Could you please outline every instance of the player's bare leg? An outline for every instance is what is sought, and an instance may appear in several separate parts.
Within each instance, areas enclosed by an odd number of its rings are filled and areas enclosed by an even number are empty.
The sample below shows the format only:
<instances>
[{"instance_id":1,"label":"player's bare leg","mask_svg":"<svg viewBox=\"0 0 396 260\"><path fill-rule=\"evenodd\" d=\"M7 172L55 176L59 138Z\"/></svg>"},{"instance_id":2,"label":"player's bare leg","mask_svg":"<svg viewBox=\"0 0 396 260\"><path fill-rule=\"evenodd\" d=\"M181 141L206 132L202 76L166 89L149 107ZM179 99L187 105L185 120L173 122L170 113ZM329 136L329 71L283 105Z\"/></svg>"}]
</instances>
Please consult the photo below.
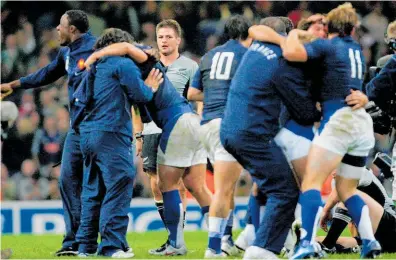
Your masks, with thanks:
<instances>
[{"instance_id":1,"label":"player's bare leg","mask_svg":"<svg viewBox=\"0 0 396 260\"><path fill-rule=\"evenodd\" d=\"M180 179L179 184L179 192L183 205L184 210L186 213L187 207L187 202L188 204L187 197L187 190L182 180L183 179Z\"/></svg>"},{"instance_id":2,"label":"player's bare leg","mask_svg":"<svg viewBox=\"0 0 396 260\"><path fill-rule=\"evenodd\" d=\"M357 178L346 178L342 177L344 172L359 171L361 167L356 167L341 163L344 156L340 155L312 143L307 162L306 173L302 182L302 192L299 201L302 206L302 241L299 245L309 245L313 243L321 213L323 209L322 202L320 194L320 190L324 182L330 173L340 165L337 188L341 199L345 204L351 214L352 218L357 220L359 230L363 235L364 239L370 240L375 240L371 229L366 227L372 223L363 216L368 215L368 208L356 194ZM304 250L302 249L293 256L298 257ZM355 176L359 175L356 172Z\"/></svg>"},{"instance_id":3,"label":"player's bare leg","mask_svg":"<svg viewBox=\"0 0 396 260\"><path fill-rule=\"evenodd\" d=\"M295 173L296 173L298 180L298 184L302 184L301 183L304 178L304 177L306 170L308 156L304 156L304 157L299 158L295 160L292 160L291 163L293 167Z\"/></svg>"},{"instance_id":4,"label":"player's bare leg","mask_svg":"<svg viewBox=\"0 0 396 260\"><path fill-rule=\"evenodd\" d=\"M156 203L157 202L162 201L162 194L158 186L158 180L157 175L152 173L148 173L150 180L150 184L152 192L153 197Z\"/></svg>"},{"instance_id":5,"label":"player's bare leg","mask_svg":"<svg viewBox=\"0 0 396 260\"><path fill-rule=\"evenodd\" d=\"M374 234L375 234L379 226L384 213L384 208L380 204L367 194L358 190L357 193L363 200L369 208L369 214ZM353 249L359 246L354 234L350 237L335 237L336 241L334 243L338 244L347 249L351 249L353 252ZM343 203L338 203L336 211L339 209L347 210ZM316 241L322 242L329 238L322 236L316 237ZM336 251L335 246L334 248L328 247L330 249ZM352 227L356 227L353 224ZM331 227L329 232L331 231Z\"/></svg>"},{"instance_id":6,"label":"player's bare leg","mask_svg":"<svg viewBox=\"0 0 396 260\"><path fill-rule=\"evenodd\" d=\"M301 188L301 183L304 177L306 169L307 163L307 156L306 156L293 160L290 162L292 166L293 173L298 184ZM285 242L284 247L282 250L281 255L284 255L291 256L293 253L294 248L297 242L298 242L295 236L293 236L293 225L289 232ZM298 223L301 222L301 205L297 204L295 211L295 218Z\"/></svg>"},{"instance_id":7,"label":"player's bare leg","mask_svg":"<svg viewBox=\"0 0 396 260\"><path fill-rule=\"evenodd\" d=\"M234 195L235 187L240 175L242 168L237 161L216 161L214 164L214 177L215 193L213 197L209 213L209 238L208 249L204 257L211 257L212 254L219 255L222 253L222 238L225 232L228 221L234 205ZM238 249L232 250L226 250L230 248L223 248L228 252L226 253L234 255L238 253ZM229 247L234 247L233 243Z\"/></svg>"},{"instance_id":8,"label":"player's bare leg","mask_svg":"<svg viewBox=\"0 0 396 260\"><path fill-rule=\"evenodd\" d=\"M202 208L206 206L210 206L212 197L212 195L206 184L206 164L197 164L199 165L194 165L190 167L189 171L183 176L183 181L185 186L194 197Z\"/></svg>"}]
</instances>

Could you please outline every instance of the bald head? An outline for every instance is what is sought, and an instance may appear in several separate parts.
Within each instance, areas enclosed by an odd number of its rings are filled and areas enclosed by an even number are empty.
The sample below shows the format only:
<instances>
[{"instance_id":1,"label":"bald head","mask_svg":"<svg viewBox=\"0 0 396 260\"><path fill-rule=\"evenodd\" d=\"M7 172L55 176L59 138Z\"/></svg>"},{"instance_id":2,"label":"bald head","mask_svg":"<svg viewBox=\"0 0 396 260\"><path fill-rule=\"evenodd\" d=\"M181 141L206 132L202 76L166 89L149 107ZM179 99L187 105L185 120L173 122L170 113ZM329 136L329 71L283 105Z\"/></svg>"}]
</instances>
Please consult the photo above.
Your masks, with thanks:
<instances>
[{"instance_id":1,"label":"bald head","mask_svg":"<svg viewBox=\"0 0 396 260\"><path fill-rule=\"evenodd\" d=\"M14 102L8 101L2 101L1 104L1 121L5 121L10 123L12 125L13 122L17 119L18 115L18 109Z\"/></svg>"},{"instance_id":2,"label":"bald head","mask_svg":"<svg viewBox=\"0 0 396 260\"><path fill-rule=\"evenodd\" d=\"M388 60L392 58L393 55L388 55L381 57L377 62L377 67L379 68L383 68L388 61Z\"/></svg>"}]
</instances>

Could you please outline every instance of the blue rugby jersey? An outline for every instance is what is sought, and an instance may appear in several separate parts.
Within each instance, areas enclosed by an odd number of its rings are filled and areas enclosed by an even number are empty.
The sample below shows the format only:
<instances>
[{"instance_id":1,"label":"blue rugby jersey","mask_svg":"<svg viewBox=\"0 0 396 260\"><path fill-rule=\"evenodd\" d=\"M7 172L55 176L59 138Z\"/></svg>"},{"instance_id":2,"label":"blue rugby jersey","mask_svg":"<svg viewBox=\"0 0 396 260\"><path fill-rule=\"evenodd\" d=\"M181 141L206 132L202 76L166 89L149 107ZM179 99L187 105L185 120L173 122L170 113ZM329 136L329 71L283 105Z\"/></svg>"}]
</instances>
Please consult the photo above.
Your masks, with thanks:
<instances>
[{"instance_id":1,"label":"blue rugby jersey","mask_svg":"<svg viewBox=\"0 0 396 260\"><path fill-rule=\"evenodd\" d=\"M320 98L321 98L324 120L325 123L335 111L340 108L346 106L345 99L350 93L350 89L358 90L362 90L363 81L365 69L365 63L363 54L360 45L349 36L345 37L336 37L330 40L323 39L319 39L304 45L308 56L308 60L315 60L321 63L322 76Z\"/></svg>"},{"instance_id":2,"label":"blue rugby jersey","mask_svg":"<svg viewBox=\"0 0 396 260\"><path fill-rule=\"evenodd\" d=\"M224 44L213 49L204 55L201 60L199 67L194 77L192 87L200 90L204 92L204 106L201 124L204 124L216 118L223 118L229 90L232 78L233 78L243 56L247 50L247 49L236 40L229 40Z\"/></svg>"}]
</instances>

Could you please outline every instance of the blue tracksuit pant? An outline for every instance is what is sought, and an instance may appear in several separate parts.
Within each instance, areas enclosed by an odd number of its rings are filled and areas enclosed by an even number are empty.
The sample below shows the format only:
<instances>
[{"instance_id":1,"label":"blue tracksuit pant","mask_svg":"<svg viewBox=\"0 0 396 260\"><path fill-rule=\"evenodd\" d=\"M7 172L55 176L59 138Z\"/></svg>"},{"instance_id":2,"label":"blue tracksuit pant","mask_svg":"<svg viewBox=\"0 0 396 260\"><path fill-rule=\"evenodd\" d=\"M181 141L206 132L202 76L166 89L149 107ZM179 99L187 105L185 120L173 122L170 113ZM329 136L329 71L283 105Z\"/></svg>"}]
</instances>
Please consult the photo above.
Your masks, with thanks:
<instances>
[{"instance_id":1,"label":"blue tracksuit pant","mask_svg":"<svg viewBox=\"0 0 396 260\"><path fill-rule=\"evenodd\" d=\"M136 172L133 162L133 155L131 138L125 135L114 132L92 131L89 133L81 133L81 148L84 158L84 172L82 198L81 224L77 234L77 241L79 244L79 252L83 252L92 253L96 251L96 246L99 230L101 237L101 242L98 249L98 254L102 255L109 256L119 249L126 250L128 246L126 239L126 235L128 223L128 213L133 191L133 183Z\"/></svg>"},{"instance_id":2,"label":"blue tracksuit pant","mask_svg":"<svg viewBox=\"0 0 396 260\"><path fill-rule=\"evenodd\" d=\"M80 223L81 205L81 198L80 200L82 186L83 170L83 157L80 148L80 136L72 130L70 130L67 135L64 145L61 164L61 173L59 183L60 192L63 204L65 225L66 227L66 233L63 242L63 247L72 247L76 250L78 245L75 240L75 236L77 232Z\"/></svg>"},{"instance_id":3,"label":"blue tracksuit pant","mask_svg":"<svg viewBox=\"0 0 396 260\"><path fill-rule=\"evenodd\" d=\"M279 253L283 247L288 232L294 219L294 213L299 194L299 190L288 163L281 149L277 146L273 140L265 142L264 140L249 136L243 136L221 131L220 135L221 141L226 150L233 155L244 168L252 175L253 181L257 183L259 189L267 198L266 209L259 228L256 232L256 238L254 245L267 249L275 253Z\"/></svg>"}]
</instances>

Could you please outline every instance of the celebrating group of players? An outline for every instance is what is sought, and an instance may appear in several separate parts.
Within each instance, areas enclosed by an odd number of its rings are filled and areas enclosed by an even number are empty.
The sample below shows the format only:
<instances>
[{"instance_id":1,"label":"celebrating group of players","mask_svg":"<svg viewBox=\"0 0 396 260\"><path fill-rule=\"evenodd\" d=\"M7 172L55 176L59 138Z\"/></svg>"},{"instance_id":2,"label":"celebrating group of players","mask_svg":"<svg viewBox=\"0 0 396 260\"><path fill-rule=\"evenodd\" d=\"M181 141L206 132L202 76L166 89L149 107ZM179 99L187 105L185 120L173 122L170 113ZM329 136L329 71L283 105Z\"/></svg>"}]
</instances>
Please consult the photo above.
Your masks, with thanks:
<instances>
[{"instance_id":1,"label":"celebrating group of players","mask_svg":"<svg viewBox=\"0 0 396 260\"><path fill-rule=\"evenodd\" d=\"M117 258L129 258L135 255L125 239L128 222L127 210L132 197L134 175L132 139L136 139L136 153L143 158L144 169L149 175L156 205L168 233L168 239L161 247L148 251L154 255L186 255L187 250L183 235L186 206L186 188L195 197L208 221L209 240L204 258L220 258L239 254L240 249L246 249L244 259L277 258L284 245L293 259L324 256L323 251L331 252L339 243L349 248L353 242L344 243L337 240L348 222L353 220L360 236L353 241L362 245L361 257L375 257L382 251L395 252L396 245L383 238L396 233L396 215L382 186L365 166L366 158L374 145L373 122L364 108L369 99L361 92L365 68L364 57L360 47L352 38L358 22L357 15L351 4L347 3L332 10L327 16L315 15L301 22L295 30L287 17L269 17L252 26L249 20L239 15L233 16L225 23L224 34L230 40L204 54L199 65L178 53L182 30L175 20L163 20L156 28L158 51L148 46L136 44L129 33L115 28L106 29L98 40L89 33L86 13L72 9L63 15L57 28L62 47L57 57L51 64L28 76L0 86L2 93L18 87L24 89L46 85L64 75L68 75L71 127L66 140L62 157L60 187L65 214L66 232L62 247L55 255L75 255L86 257L95 254ZM254 184L249 202L249 225L235 243L232 238L234 189L243 168L251 174ZM325 228L331 210L338 201L344 202L338 205L334 218L345 221L319 243L315 241L319 221ZM336 169L335 189L324 207L320 193L323 182ZM205 179L207 157L214 168L215 192L213 197L206 186ZM292 240L291 229L295 216L302 221L297 246ZM201 107L203 101L202 118L193 110ZM97 245L98 232L102 241Z\"/></svg>"}]
</instances>

